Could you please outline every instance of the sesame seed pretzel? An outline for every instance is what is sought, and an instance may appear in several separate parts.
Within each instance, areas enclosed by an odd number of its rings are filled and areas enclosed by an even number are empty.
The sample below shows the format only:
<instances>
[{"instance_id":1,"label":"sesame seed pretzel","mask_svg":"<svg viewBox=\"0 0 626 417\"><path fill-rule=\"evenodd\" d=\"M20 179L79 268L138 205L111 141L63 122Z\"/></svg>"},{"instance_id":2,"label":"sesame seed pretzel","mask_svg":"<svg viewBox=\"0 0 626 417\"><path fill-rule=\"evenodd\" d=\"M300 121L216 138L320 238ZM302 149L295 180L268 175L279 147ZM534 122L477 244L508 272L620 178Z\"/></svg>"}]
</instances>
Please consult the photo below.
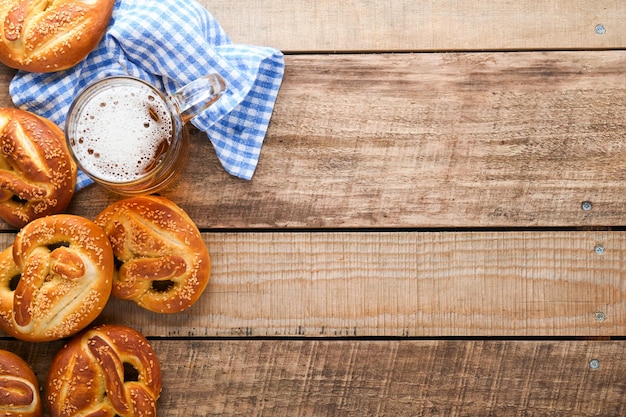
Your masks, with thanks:
<instances>
[{"instance_id":1,"label":"sesame seed pretzel","mask_svg":"<svg viewBox=\"0 0 626 417\"><path fill-rule=\"evenodd\" d=\"M12 226L21 227L34 219L63 212L69 204L73 196L77 172L77 167L68 150L63 131L51 121L26 111L14 108L0 108L0 217Z\"/></svg>"},{"instance_id":2,"label":"sesame seed pretzel","mask_svg":"<svg viewBox=\"0 0 626 417\"><path fill-rule=\"evenodd\" d=\"M0 328L12 336L27 341L47 341L59 339L72 335L83 329L99 315L110 297L113 271L113 254L106 235L96 224L79 216L60 214L35 220L20 230L12 246L0 253Z\"/></svg>"},{"instance_id":3,"label":"sesame seed pretzel","mask_svg":"<svg viewBox=\"0 0 626 417\"><path fill-rule=\"evenodd\" d=\"M156 404L161 392L161 373L158 358L147 340L138 331L122 325L110 324L90 329L74 337L58 352L49 369L46 384L46 401L51 417L107 416L142 417L156 416Z\"/></svg>"},{"instance_id":4,"label":"sesame seed pretzel","mask_svg":"<svg viewBox=\"0 0 626 417\"><path fill-rule=\"evenodd\" d=\"M42 416L42 405L39 390L39 386L37 378L35 374L28 364L19 356L6 350L0 350L0 416L7 416L38 417Z\"/></svg>"},{"instance_id":5,"label":"sesame seed pretzel","mask_svg":"<svg viewBox=\"0 0 626 417\"><path fill-rule=\"evenodd\" d=\"M104 34L110 20L115 0L2 0L0 4L0 61L9 67L34 72L52 72L70 68L78 63L94 49Z\"/></svg>"},{"instance_id":6,"label":"sesame seed pretzel","mask_svg":"<svg viewBox=\"0 0 626 417\"><path fill-rule=\"evenodd\" d=\"M141 196L124 199L111 204L93 220L104 229L110 240L119 268L115 271L112 294L119 299L132 300L145 309L161 313L174 313L182 311L195 303L204 290L209 280L210 270L210 259L208 250L195 224L181 208L166 198L154 196Z\"/></svg>"}]
</instances>

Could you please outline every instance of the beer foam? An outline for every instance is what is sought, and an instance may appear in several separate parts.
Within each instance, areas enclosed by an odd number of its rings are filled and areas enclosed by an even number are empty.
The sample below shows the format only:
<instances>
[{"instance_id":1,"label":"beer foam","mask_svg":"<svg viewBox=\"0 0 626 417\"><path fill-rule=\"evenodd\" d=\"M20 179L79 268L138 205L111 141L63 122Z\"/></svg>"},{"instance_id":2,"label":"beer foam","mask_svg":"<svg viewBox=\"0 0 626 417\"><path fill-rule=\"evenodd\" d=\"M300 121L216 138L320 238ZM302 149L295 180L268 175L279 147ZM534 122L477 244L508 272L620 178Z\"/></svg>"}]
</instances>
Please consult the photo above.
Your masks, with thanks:
<instances>
[{"instance_id":1,"label":"beer foam","mask_svg":"<svg viewBox=\"0 0 626 417\"><path fill-rule=\"evenodd\" d=\"M108 182L125 182L135 180L144 176L158 164L160 158L171 143L173 132L172 119L166 103L148 87L138 83L134 84L127 84L121 85L113 85L94 91L90 98L81 108L77 109L75 128L69 139L74 154L84 170Z\"/></svg>"}]
</instances>

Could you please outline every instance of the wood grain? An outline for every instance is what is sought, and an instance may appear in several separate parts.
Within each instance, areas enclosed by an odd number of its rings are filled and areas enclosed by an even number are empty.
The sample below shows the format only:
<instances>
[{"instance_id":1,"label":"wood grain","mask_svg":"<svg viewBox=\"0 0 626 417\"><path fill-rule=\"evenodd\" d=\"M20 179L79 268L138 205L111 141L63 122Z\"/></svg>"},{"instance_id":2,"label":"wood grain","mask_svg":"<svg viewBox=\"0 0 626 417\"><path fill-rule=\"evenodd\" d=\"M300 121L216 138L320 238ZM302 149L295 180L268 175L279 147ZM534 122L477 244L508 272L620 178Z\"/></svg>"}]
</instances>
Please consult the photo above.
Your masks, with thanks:
<instances>
[{"instance_id":1,"label":"wood grain","mask_svg":"<svg viewBox=\"0 0 626 417\"><path fill-rule=\"evenodd\" d=\"M138 328L146 335L162 337L247 337L270 336L305 337L415 336L424 337L457 336L613 336L626 334L626 236L624 232L466 232L442 233L380 232L317 233L216 233L204 234L212 259L212 275L208 288L197 304L183 313L163 316L143 311L130 302L111 300L99 321L123 323ZM595 252L596 245L602 245L605 251L601 256Z\"/></svg>"},{"instance_id":2,"label":"wood grain","mask_svg":"<svg viewBox=\"0 0 626 417\"><path fill-rule=\"evenodd\" d=\"M132 302L111 299L97 322L126 324L151 337L354 337L385 336L391 337L508 336L617 336L626 334L626 232L370 232L314 233L203 233L212 258L211 280L204 294L194 306L182 313L161 315L142 310ZM3 248L10 244L10 234L2 234ZM594 251L601 244L605 251L601 256Z\"/></svg>"},{"instance_id":3,"label":"wood grain","mask_svg":"<svg viewBox=\"0 0 626 417\"><path fill-rule=\"evenodd\" d=\"M233 0L202 0L202 4L215 16L234 42L277 47L287 52L412 51L567 49L623 48L626 44L626 30L622 23L626 17L626 6L618 0L595 2L580 0L548 0L537 2L509 0L450 0L390 1L362 0L339 1L329 0L307 1ZM595 31L598 24L604 25L605 31L601 36Z\"/></svg>"},{"instance_id":4,"label":"wood grain","mask_svg":"<svg viewBox=\"0 0 626 417\"><path fill-rule=\"evenodd\" d=\"M2 64L0 64L0 107L15 107L11 99L9 92L9 84L16 72L16 70L9 68Z\"/></svg>"},{"instance_id":5,"label":"wood grain","mask_svg":"<svg viewBox=\"0 0 626 417\"><path fill-rule=\"evenodd\" d=\"M180 182L163 194L181 205L202 229L299 228L394 228L616 226L626 225L626 165L623 158L626 111L626 51L601 51L593 52L472 53L293 56L287 58L287 71L253 181L232 178L223 171L206 136L195 133L192 157ZM95 187L77 195L70 210L91 218L116 198ZM592 201L594 210L582 211L581 202Z\"/></svg>"},{"instance_id":6,"label":"wood grain","mask_svg":"<svg viewBox=\"0 0 626 417\"><path fill-rule=\"evenodd\" d=\"M265 340L234 341L224 340L152 340L152 344L161 362L164 388L159 404L159 416L272 416L391 416L540 416L620 416L626 412L625 393L626 343L622 341L360 341L287 341ZM0 348L10 349L32 363L41 382L46 378L47 366L61 344L21 344L0 340ZM589 363L594 359L599 360L599 369L591 369Z\"/></svg>"}]
</instances>

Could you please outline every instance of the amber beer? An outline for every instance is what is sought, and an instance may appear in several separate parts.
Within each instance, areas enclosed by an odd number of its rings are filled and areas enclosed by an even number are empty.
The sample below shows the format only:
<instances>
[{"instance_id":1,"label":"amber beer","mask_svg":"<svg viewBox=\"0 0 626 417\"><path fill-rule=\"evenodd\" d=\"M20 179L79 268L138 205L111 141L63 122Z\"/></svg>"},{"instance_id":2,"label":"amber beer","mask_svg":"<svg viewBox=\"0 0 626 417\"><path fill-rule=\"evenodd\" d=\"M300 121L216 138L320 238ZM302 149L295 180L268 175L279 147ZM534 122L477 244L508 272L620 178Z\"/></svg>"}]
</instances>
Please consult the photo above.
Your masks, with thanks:
<instances>
[{"instance_id":1,"label":"amber beer","mask_svg":"<svg viewBox=\"0 0 626 417\"><path fill-rule=\"evenodd\" d=\"M156 192L170 185L177 178L185 164L189 148L189 139L183 126L185 122L217 100L225 87L222 77L212 75L196 81L168 97L149 84L137 78L123 76L107 78L93 84L80 94L71 106L66 123L66 136L69 149L82 171L96 182L115 192L127 195L148 194Z\"/></svg>"}]
</instances>

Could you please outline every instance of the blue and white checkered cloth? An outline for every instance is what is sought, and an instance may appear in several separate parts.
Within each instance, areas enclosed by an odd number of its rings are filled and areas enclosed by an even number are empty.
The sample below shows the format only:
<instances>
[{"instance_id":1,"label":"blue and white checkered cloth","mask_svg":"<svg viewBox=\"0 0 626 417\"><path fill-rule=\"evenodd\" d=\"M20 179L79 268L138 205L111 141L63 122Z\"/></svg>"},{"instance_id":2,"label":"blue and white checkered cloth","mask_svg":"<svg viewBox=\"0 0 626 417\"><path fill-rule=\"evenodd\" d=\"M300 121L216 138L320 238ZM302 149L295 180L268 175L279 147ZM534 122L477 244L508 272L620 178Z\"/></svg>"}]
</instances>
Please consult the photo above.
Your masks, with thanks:
<instances>
[{"instance_id":1,"label":"blue and white checkered cloth","mask_svg":"<svg viewBox=\"0 0 626 417\"><path fill-rule=\"evenodd\" d=\"M232 175L245 179L251 179L257 166L261 149L284 73L284 58L281 52L273 48L233 44L216 20L205 8L194 0L117 0L107 32L98 46L78 65L68 70L44 74L19 71L10 83L10 93L15 106L48 118L63 128L68 108L78 92L94 81L108 76L125 74L139 77L170 94L198 77L214 72L219 73L226 80L227 90L217 102L191 121L196 127L207 133L225 170ZM77 190L93 182L80 171L77 181Z\"/></svg>"}]
</instances>

